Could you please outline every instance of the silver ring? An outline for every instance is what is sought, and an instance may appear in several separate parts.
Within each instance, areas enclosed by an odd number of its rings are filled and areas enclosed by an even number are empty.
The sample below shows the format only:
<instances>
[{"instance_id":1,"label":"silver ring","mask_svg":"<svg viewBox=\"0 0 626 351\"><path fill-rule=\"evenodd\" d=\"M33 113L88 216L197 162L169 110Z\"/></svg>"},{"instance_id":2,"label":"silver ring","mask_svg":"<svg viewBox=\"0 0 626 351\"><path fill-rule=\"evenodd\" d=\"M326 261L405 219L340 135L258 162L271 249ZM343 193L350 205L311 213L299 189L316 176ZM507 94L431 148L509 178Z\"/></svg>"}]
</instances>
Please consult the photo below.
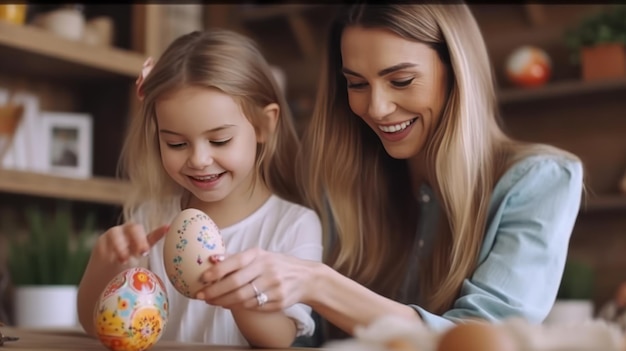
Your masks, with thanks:
<instances>
[{"instance_id":1,"label":"silver ring","mask_svg":"<svg viewBox=\"0 0 626 351\"><path fill-rule=\"evenodd\" d=\"M259 291L256 287L251 281L250 283L255 293L255 298L256 296L257 302L259 307L263 306L264 304L268 302L268 296L264 293Z\"/></svg>"}]
</instances>

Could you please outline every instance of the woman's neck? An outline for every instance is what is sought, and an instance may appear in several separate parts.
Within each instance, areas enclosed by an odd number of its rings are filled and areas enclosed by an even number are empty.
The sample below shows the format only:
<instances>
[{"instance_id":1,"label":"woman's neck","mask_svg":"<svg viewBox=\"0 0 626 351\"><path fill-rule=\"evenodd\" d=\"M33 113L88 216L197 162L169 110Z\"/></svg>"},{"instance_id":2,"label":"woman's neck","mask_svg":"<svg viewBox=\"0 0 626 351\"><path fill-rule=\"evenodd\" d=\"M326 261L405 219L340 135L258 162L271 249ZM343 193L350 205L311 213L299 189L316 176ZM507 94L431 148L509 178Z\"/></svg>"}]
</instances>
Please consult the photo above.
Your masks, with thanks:
<instances>
[{"instance_id":1,"label":"woman's neck","mask_svg":"<svg viewBox=\"0 0 626 351\"><path fill-rule=\"evenodd\" d=\"M191 194L186 207L190 207L199 209L205 212L216 224L220 228L225 228L235 224L248 217L262 206L269 198L273 194L258 176L256 183L252 187L242 184L231 192L227 197L217 202L203 202Z\"/></svg>"},{"instance_id":2,"label":"woman's neck","mask_svg":"<svg viewBox=\"0 0 626 351\"><path fill-rule=\"evenodd\" d=\"M412 158L407 160L409 167L409 173L411 176L411 189L415 198L419 198L420 188L424 183L428 183L427 178L428 175L426 171L426 158L422 155L425 153L421 152L420 154Z\"/></svg>"},{"instance_id":3,"label":"woman's neck","mask_svg":"<svg viewBox=\"0 0 626 351\"><path fill-rule=\"evenodd\" d=\"M415 198L418 199L421 197L420 193L420 189L423 184L425 184L432 187L435 186L435 180L430 178L430 172L428 172L428 168L426 160L425 153L421 151L421 153L412 158L407 160L407 162L411 179L411 189Z\"/></svg>"}]
</instances>

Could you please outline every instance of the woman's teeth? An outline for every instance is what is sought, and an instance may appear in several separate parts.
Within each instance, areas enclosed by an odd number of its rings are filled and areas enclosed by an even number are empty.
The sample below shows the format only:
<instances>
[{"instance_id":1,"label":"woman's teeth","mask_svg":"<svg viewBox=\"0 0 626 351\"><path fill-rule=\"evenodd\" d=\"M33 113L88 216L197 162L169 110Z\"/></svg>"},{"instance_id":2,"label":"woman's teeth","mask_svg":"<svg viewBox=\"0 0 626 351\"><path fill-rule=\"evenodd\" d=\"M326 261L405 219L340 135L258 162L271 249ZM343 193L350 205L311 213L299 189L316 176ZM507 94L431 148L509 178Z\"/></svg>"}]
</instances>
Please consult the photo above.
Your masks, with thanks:
<instances>
[{"instance_id":1,"label":"woman's teeth","mask_svg":"<svg viewBox=\"0 0 626 351\"><path fill-rule=\"evenodd\" d=\"M403 122L395 125L390 125L382 126L384 125L379 125L379 129L384 132L388 133L392 133L401 131L405 129L410 125L415 122L417 118L415 118L408 121Z\"/></svg>"}]
</instances>

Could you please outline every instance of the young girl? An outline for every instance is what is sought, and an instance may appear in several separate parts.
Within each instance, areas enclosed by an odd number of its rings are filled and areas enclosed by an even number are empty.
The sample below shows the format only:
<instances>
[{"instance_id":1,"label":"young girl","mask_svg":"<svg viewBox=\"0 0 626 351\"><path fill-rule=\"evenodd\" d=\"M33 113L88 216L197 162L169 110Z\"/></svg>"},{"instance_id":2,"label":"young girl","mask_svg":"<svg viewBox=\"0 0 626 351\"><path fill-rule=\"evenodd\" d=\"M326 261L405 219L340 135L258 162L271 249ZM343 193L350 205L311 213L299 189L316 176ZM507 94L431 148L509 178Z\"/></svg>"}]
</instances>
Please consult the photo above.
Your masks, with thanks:
<instances>
[{"instance_id":1,"label":"young girl","mask_svg":"<svg viewBox=\"0 0 626 351\"><path fill-rule=\"evenodd\" d=\"M330 29L316 106L303 142L304 182L309 201L323 220L326 237L326 265L283 258L272 254L247 251L233 255L204 272L204 279L218 282L206 287L203 296L208 303L236 298L231 292L249 272L263 271L263 281L279 281L287 295L269 295L276 310L295 302L307 303L324 318L346 333L389 314L419 321L436 330L470 319L497 321L517 316L539 324L551 309L561 280L570 237L581 201L583 173L581 161L573 154L549 146L520 142L509 137L500 129L491 65L479 27L467 5L408 4L362 5L343 7ZM259 268L257 255L281 271Z\"/></svg>"},{"instance_id":2,"label":"young girl","mask_svg":"<svg viewBox=\"0 0 626 351\"><path fill-rule=\"evenodd\" d=\"M296 336L312 334L315 326L308 306L298 304L273 312L263 311L273 286L257 279L261 272L247 276L245 285L231 293L246 300L251 308L232 306L225 300L220 307L182 296L171 286L164 270L161 239L167 231L167 224L184 208L197 208L207 213L219 227L229 254L256 248L313 261L321 261L321 226L317 214L301 205L295 183L294 168L298 142L289 110L269 67L256 46L250 39L230 31L216 30L207 32L193 32L174 41L158 60L145 79L140 77L138 91L143 100L143 115L131 121L122 156L122 164L132 184L124 210L125 223L110 229L99 238L79 288L78 303L80 323L89 334L94 334L93 310L100 293L113 276L129 266L130 258L149 254L148 267L166 282L170 315L162 339L228 345L249 345L263 347L286 347L291 345Z\"/></svg>"}]
</instances>

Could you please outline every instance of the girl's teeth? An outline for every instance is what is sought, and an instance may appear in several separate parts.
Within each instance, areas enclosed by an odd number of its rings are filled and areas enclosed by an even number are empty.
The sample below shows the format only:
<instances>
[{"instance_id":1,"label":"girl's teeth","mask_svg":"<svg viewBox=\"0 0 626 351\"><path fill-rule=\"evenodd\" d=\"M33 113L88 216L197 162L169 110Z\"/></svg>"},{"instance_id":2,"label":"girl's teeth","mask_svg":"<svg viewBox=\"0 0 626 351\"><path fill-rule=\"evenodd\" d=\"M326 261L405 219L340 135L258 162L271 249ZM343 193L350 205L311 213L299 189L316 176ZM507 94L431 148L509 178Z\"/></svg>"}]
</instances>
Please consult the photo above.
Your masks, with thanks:
<instances>
[{"instance_id":1,"label":"girl's teeth","mask_svg":"<svg viewBox=\"0 0 626 351\"><path fill-rule=\"evenodd\" d=\"M199 177L192 177L195 179L201 181L207 181L216 179L219 176L217 175L209 175L211 176Z\"/></svg>"}]
</instances>

